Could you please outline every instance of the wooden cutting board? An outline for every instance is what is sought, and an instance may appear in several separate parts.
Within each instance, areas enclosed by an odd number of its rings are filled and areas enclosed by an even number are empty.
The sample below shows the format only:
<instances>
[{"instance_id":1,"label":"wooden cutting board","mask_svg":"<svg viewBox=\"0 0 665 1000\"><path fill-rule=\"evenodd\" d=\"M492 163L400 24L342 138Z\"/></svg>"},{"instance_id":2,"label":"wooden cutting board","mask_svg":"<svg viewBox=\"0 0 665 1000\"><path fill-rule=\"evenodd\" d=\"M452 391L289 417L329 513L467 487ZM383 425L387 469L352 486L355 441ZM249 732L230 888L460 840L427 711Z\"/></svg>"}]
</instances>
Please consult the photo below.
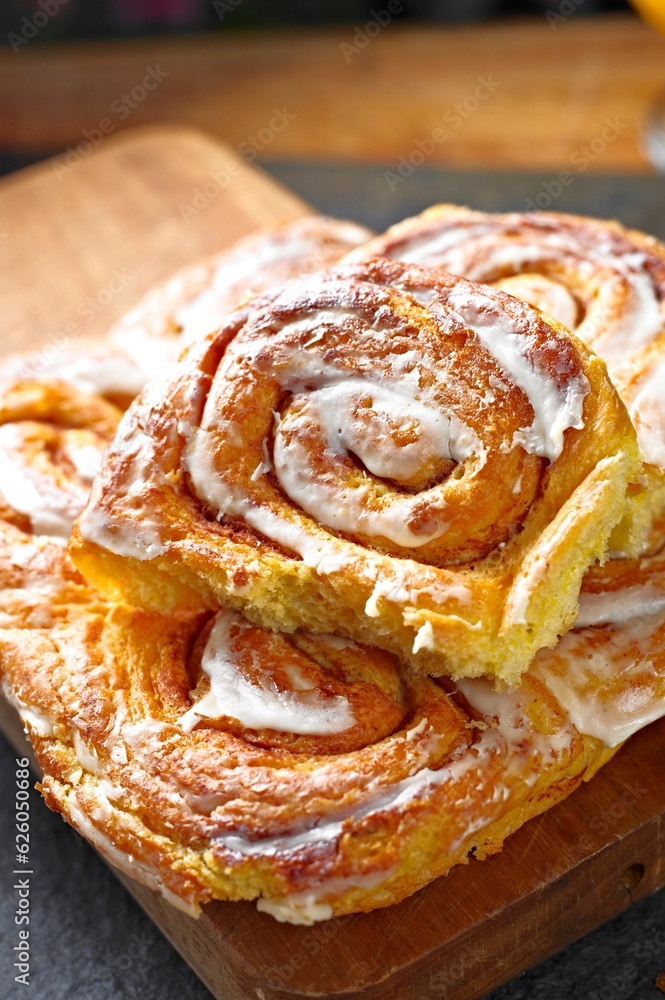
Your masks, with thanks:
<instances>
[{"instance_id":1,"label":"wooden cutting board","mask_svg":"<svg viewBox=\"0 0 665 1000\"><path fill-rule=\"evenodd\" d=\"M638 734L591 783L511 837L501 854L483 863L472 860L395 907L365 915L354 915L306 928L278 924L248 903L216 903L206 906L199 921L190 919L138 884L118 876L217 998L228 1000L295 1000L306 996L392 1000L471 1000L479 997L665 884L665 790L660 767L665 754L665 720ZM37 166L0 183L0 349L36 348L59 339L101 334L155 282L179 267L259 227L297 218L311 211L306 204L225 148L189 131L150 128L111 139L66 172L51 164ZM0 728L19 749L24 738L15 712L2 706Z\"/></svg>"}]
</instances>

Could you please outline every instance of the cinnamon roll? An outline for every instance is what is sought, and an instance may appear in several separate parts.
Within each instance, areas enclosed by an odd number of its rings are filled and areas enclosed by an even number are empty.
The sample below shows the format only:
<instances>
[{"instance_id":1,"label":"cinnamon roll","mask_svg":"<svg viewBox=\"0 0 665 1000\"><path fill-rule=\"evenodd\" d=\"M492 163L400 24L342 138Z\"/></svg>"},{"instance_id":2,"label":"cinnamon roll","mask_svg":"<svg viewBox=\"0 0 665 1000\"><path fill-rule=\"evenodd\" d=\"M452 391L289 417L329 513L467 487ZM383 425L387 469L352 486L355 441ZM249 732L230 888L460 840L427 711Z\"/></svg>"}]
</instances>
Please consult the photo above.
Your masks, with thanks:
<instances>
[{"instance_id":1,"label":"cinnamon roll","mask_svg":"<svg viewBox=\"0 0 665 1000\"><path fill-rule=\"evenodd\" d=\"M665 714L665 534L660 535L660 553L638 560L616 559L591 569L585 577L580 600L580 611L575 627L564 636L555 649L540 651L532 671L556 696L577 728L610 746L619 744L632 734Z\"/></svg>"},{"instance_id":2,"label":"cinnamon roll","mask_svg":"<svg viewBox=\"0 0 665 1000\"><path fill-rule=\"evenodd\" d=\"M378 259L299 280L256 299L230 316L220 330L190 347L180 364L152 384L127 413L74 537L71 552L84 574L110 597L149 607L202 609L228 603L265 627L281 631L338 632L358 642L382 647L426 672L460 677L492 674L512 682L522 674L539 648L551 644L574 622L582 573L605 552L609 533L623 513L626 489L639 465L634 429L600 361L556 322L510 295L432 270Z\"/></svg>"},{"instance_id":3,"label":"cinnamon roll","mask_svg":"<svg viewBox=\"0 0 665 1000\"><path fill-rule=\"evenodd\" d=\"M64 383L89 396L100 396L122 409L126 409L143 388L146 382L145 375L127 353L103 340L82 339L74 343L50 344L29 352L13 355L0 361L0 392L6 391L18 383L32 382L48 385L58 382Z\"/></svg>"},{"instance_id":4,"label":"cinnamon roll","mask_svg":"<svg viewBox=\"0 0 665 1000\"><path fill-rule=\"evenodd\" d=\"M349 251L365 243L374 234L358 224L322 217L309 217L275 230L262 231L240 240L229 249L211 256L181 271L149 292L109 333L112 343L129 355L144 374L144 379L155 377L169 363L175 360L186 346L220 326L227 314L249 297L284 282L331 266Z\"/></svg>"},{"instance_id":5,"label":"cinnamon roll","mask_svg":"<svg viewBox=\"0 0 665 1000\"><path fill-rule=\"evenodd\" d=\"M665 512L665 410L662 386L665 379L665 246L655 239L610 221L547 212L498 214L485 213L442 204L397 225L346 258L358 261L378 256L435 267L506 290L552 316L576 334L607 362L609 373L635 424L644 462L640 484L631 487L631 504L627 516L612 537L612 549L627 556L651 551L656 540L651 535L651 523Z\"/></svg>"},{"instance_id":6,"label":"cinnamon roll","mask_svg":"<svg viewBox=\"0 0 665 1000\"><path fill-rule=\"evenodd\" d=\"M541 681L527 676L518 689L496 693L486 679L467 679L446 687L399 664L393 657L336 637L297 633L288 637L265 632L229 609L202 616L163 616L122 606L82 609L70 605L63 610L46 606L40 628L0 630L0 663L6 695L20 712L44 774L41 787L47 804L59 812L112 864L193 915L210 899L256 899L259 909L283 921L305 924L350 912L367 911L397 902L472 853L482 859L500 849L506 835L571 792L612 754L598 740L581 736Z\"/></svg>"},{"instance_id":7,"label":"cinnamon roll","mask_svg":"<svg viewBox=\"0 0 665 1000\"><path fill-rule=\"evenodd\" d=\"M48 607L90 603L90 590L67 556L66 545L74 522L86 503L91 484L119 421L120 412L105 400L79 392L63 383L18 382L0 393L0 629L32 627L45 628Z\"/></svg>"},{"instance_id":8,"label":"cinnamon roll","mask_svg":"<svg viewBox=\"0 0 665 1000\"><path fill-rule=\"evenodd\" d=\"M0 676L4 696L18 709L43 773L41 788L45 799L113 865L194 916L208 900L256 899L258 908L279 920L303 924L395 903L472 855L481 860L499 850L508 834L570 793L610 757L624 732L592 731L586 720L575 723L571 701L553 696L543 663L512 690L495 691L488 679L435 680L421 675L392 655L343 637L298 631L288 636L265 631L229 607L168 615L107 603L75 572L62 543L120 414L111 405L65 386L16 385L0 402L0 466L9 471L0 524ZM631 691L601 670L599 688L618 700ZM643 699L642 720L653 714Z\"/></svg>"}]
</instances>

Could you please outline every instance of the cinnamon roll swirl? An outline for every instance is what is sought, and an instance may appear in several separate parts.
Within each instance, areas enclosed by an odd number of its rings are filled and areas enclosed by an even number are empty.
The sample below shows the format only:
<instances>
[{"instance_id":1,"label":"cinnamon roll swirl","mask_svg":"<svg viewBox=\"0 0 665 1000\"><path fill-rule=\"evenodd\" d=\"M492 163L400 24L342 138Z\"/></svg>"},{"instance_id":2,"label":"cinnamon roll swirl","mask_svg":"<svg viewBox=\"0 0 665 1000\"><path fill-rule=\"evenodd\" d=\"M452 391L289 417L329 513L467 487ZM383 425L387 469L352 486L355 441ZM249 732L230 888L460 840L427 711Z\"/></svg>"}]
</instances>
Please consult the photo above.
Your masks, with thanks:
<instances>
[{"instance_id":1,"label":"cinnamon roll swirl","mask_svg":"<svg viewBox=\"0 0 665 1000\"><path fill-rule=\"evenodd\" d=\"M435 267L503 289L537 307L573 331L607 362L609 373L627 407L636 428L644 462L640 484L632 487L629 513L612 537L612 549L626 556L651 551L655 542L650 525L665 512L665 409L662 386L665 379L665 246L652 237L597 219L545 212L498 214L485 213L442 204L397 225L346 258L357 261L378 256Z\"/></svg>"},{"instance_id":2,"label":"cinnamon roll swirl","mask_svg":"<svg viewBox=\"0 0 665 1000\"><path fill-rule=\"evenodd\" d=\"M100 396L124 410L144 387L146 380L144 374L124 351L102 340L82 339L71 345L52 343L34 351L13 355L0 361L0 392L6 391L19 383L41 383L47 386L57 383L64 383L89 396Z\"/></svg>"},{"instance_id":3,"label":"cinnamon roll swirl","mask_svg":"<svg viewBox=\"0 0 665 1000\"><path fill-rule=\"evenodd\" d=\"M300 280L250 302L203 342L193 344L179 365L150 385L126 416L74 537L71 552L83 572L107 594L143 606L199 609L229 603L265 627L286 631L338 632L358 642L382 647L426 672L466 677L489 673L514 682L541 646L552 645L574 620L582 574L605 550L609 533L623 513L626 487L639 466L634 430L601 362L557 323L513 297L433 270L378 259Z\"/></svg>"},{"instance_id":4,"label":"cinnamon roll swirl","mask_svg":"<svg viewBox=\"0 0 665 1000\"><path fill-rule=\"evenodd\" d=\"M175 360L186 346L220 326L227 314L249 297L284 282L331 266L349 251L367 242L374 233L355 223L321 217L309 217L275 230L262 231L240 240L229 249L211 256L183 270L150 291L110 332L111 342L131 357L147 379L154 377L169 363Z\"/></svg>"},{"instance_id":5,"label":"cinnamon roll swirl","mask_svg":"<svg viewBox=\"0 0 665 1000\"><path fill-rule=\"evenodd\" d=\"M397 902L474 852L480 860L499 849L508 833L568 794L612 754L598 740L581 736L540 680L527 677L518 689L497 694L486 679L466 679L447 688L400 665L392 656L335 637L269 634L229 609L205 616L164 616L121 606L82 610L70 605L65 610L45 607L41 628L0 630L0 662L6 694L20 711L44 774L41 787L46 801L117 867L193 915L210 899L257 899L258 908L283 921L305 924L350 912L367 911Z\"/></svg>"},{"instance_id":6,"label":"cinnamon roll swirl","mask_svg":"<svg viewBox=\"0 0 665 1000\"><path fill-rule=\"evenodd\" d=\"M86 503L92 482L119 421L120 412L106 401L79 392L63 383L18 382L0 394L0 630L8 627L43 626L45 610L49 605L88 602L90 589L67 557L66 545L74 522Z\"/></svg>"},{"instance_id":7,"label":"cinnamon roll swirl","mask_svg":"<svg viewBox=\"0 0 665 1000\"><path fill-rule=\"evenodd\" d=\"M0 401L0 466L12 469L0 519L0 677L4 695L19 711L41 767L43 797L112 864L194 916L208 899L256 899L258 908L279 920L303 924L395 903L473 854L481 860L499 850L509 833L571 792L612 755L614 739L574 723L537 671L527 674L516 689L497 692L487 679L433 680L416 672L392 655L337 635L316 635L300 630L288 636L265 631L226 605L210 611L166 615L108 603L86 584L69 562L62 542L119 416L112 406L62 385L30 384L16 386ZM617 697L626 691L603 676L602 684Z\"/></svg>"}]
</instances>

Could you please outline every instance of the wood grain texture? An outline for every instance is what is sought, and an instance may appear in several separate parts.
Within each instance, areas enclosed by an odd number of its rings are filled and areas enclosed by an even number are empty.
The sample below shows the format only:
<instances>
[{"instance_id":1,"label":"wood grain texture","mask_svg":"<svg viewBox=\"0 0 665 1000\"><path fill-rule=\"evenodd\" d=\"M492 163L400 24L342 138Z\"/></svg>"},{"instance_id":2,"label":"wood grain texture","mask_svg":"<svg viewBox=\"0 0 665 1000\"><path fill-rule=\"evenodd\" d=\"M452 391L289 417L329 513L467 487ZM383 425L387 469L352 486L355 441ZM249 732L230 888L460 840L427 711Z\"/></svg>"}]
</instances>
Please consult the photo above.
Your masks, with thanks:
<instances>
[{"instance_id":1,"label":"wood grain texture","mask_svg":"<svg viewBox=\"0 0 665 1000\"><path fill-rule=\"evenodd\" d=\"M546 17L469 26L411 26L392 22L364 47L350 53L340 46L357 44L356 27L267 33L227 32L216 36L40 47L37 41L14 53L8 47L0 53L0 148L53 151L77 144L106 117L115 131L138 124L176 122L200 128L252 155L396 164L439 126L448 134L426 158L431 165L558 170L571 168L571 158L592 144L585 171L648 171L640 135L651 103L664 86L665 40L631 15L585 18L575 13L553 31ZM151 67L169 74L139 102L130 99ZM263 136L254 147L242 146L269 127L275 109L286 109L294 118L280 130ZM474 108L474 96L481 78L496 81L496 90ZM601 138L609 120L617 123L618 131L608 142ZM470 101L457 123L454 105Z\"/></svg>"},{"instance_id":2,"label":"wood grain texture","mask_svg":"<svg viewBox=\"0 0 665 1000\"><path fill-rule=\"evenodd\" d=\"M473 1000L665 884L665 794L660 765L665 749L665 720L638 734L590 784L510 838L501 855L457 869L397 906L365 915L354 915L308 928L280 925L248 903L210 903L198 922L185 916L151 892L122 878L126 886L219 1000L295 1000L306 997L334 997L363 1000ZM12 220L8 238L0 243L3 295L8 305L1 320L3 341L26 346L43 344L48 316L74 316L80 297L92 293L114 268L127 267L137 279L92 325L97 332L152 281L182 263L222 245L266 219L297 217L308 210L304 204L248 167L193 223L187 223L174 207L214 164L227 161L232 153L188 132L163 130L113 140L75 172L63 201L58 180L48 165L0 184L0 218ZM23 737L16 715L5 705L0 715L0 729L20 748ZM26 263L22 257L36 239L35 256Z\"/></svg>"},{"instance_id":3,"label":"wood grain texture","mask_svg":"<svg viewBox=\"0 0 665 1000\"><path fill-rule=\"evenodd\" d=\"M64 174L50 165L39 166L9 177L0 186L0 347L6 351L51 344L74 343L81 337L104 335L109 326L155 284L184 265L227 246L251 231L312 214L307 204L241 160L232 151L187 130L153 128L108 139L101 149Z\"/></svg>"}]
</instances>

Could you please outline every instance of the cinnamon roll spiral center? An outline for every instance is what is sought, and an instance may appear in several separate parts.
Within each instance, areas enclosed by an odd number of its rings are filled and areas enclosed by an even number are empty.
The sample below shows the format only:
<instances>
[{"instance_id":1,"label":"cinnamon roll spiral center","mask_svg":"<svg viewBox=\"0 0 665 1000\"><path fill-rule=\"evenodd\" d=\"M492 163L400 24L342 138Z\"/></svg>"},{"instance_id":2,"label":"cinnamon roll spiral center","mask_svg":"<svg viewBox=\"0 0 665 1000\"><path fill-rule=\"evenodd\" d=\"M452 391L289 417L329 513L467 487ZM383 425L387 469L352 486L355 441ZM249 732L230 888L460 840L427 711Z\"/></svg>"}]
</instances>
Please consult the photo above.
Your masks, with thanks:
<instances>
[{"instance_id":1,"label":"cinnamon roll spiral center","mask_svg":"<svg viewBox=\"0 0 665 1000\"><path fill-rule=\"evenodd\" d=\"M362 545L436 565L447 565L482 557L517 532L538 492L546 462L558 459L566 430L581 427L587 383L569 342L526 305L435 272L377 260L367 267L352 267L294 284L248 308L241 328L218 359L200 423L188 435L184 462L196 495L220 518L238 518L278 544L308 558L299 542L299 531L314 522Z\"/></svg>"}]
</instances>

